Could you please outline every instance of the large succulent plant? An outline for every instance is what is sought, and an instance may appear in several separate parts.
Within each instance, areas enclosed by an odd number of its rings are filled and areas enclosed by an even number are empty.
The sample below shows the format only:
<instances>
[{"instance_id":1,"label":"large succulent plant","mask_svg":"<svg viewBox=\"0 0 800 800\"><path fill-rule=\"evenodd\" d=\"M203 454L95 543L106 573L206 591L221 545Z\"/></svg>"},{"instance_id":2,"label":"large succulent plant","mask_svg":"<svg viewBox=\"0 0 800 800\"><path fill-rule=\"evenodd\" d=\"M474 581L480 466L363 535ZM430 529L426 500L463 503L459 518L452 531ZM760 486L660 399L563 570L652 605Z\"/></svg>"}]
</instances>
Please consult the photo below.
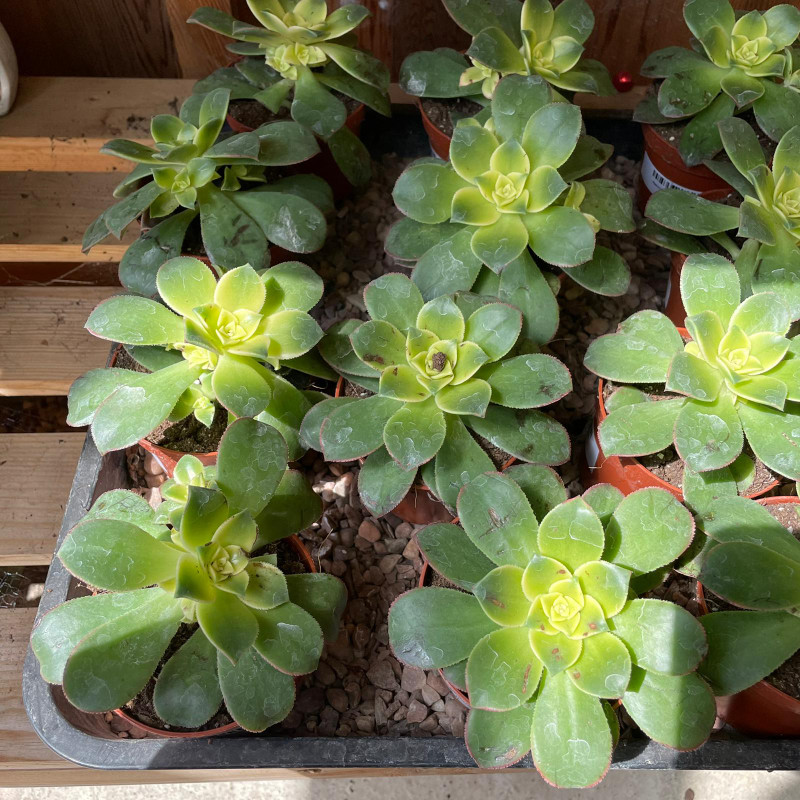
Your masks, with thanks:
<instances>
[{"instance_id":1,"label":"large succulent plant","mask_svg":"<svg viewBox=\"0 0 800 800\"><path fill-rule=\"evenodd\" d=\"M120 294L101 303L91 314L85 326L96 336L127 345L131 356L151 373L111 367L90 370L75 382L69 392L69 425L90 425L94 441L101 453L126 447L147 435L166 420L177 421L193 413L206 427L212 424L215 400L236 417L259 416L280 430L289 443L292 459L302 454L296 434L303 416L311 405L309 398L273 371L283 364L314 372L316 366L304 356L319 340L323 332L307 312L322 296L322 281L310 268L298 262L286 262L259 273L248 265L231 270L217 280L211 269L196 259L181 256L161 266L157 279L159 294L168 307L148 298Z\"/></svg>"},{"instance_id":2,"label":"large succulent plant","mask_svg":"<svg viewBox=\"0 0 800 800\"><path fill-rule=\"evenodd\" d=\"M272 122L250 133L220 137L230 96L227 90L219 89L192 97L183 104L179 117L164 114L154 117L150 128L155 147L123 139L111 140L100 151L138 164L115 189L115 196L125 198L104 211L87 229L82 245L85 252L110 235L120 237L129 224L146 213L156 224L127 249L120 263L120 280L129 290L153 297L157 269L168 259L181 254L189 225L199 217L203 246L209 259L221 270L247 262L259 269L270 265L270 243L299 254L318 250L326 240L327 224L324 215L333 205L330 187L320 178L309 175L288 177L267 183L263 172L266 166L285 166L304 161L320 151L312 134L292 121Z\"/></svg>"},{"instance_id":3,"label":"large succulent plant","mask_svg":"<svg viewBox=\"0 0 800 800\"><path fill-rule=\"evenodd\" d=\"M659 225L646 224L644 231L645 236L674 250L685 253L700 252L706 249L699 237L707 237L726 249L735 260L745 297L752 292L773 290L781 294L790 305L793 318L800 318L800 126L792 127L779 141L770 170L755 134L745 121L735 118L719 123L719 129L724 147L732 163L711 161L707 164L740 193L743 199L739 208L715 202L672 188L655 193L647 204L646 215ZM727 232L734 230L744 243L733 241Z\"/></svg>"},{"instance_id":4,"label":"large succulent plant","mask_svg":"<svg viewBox=\"0 0 800 800\"><path fill-rule=\"evenodd\" d=\"M68 570L89 585L106 591L66 602L43 617L32 635L32 646L46 681L62 685L69 702L84 711L101 712L123 706L143 689L154 673L182 622L197 627L158 672L154 694L155 711L167 724L192 729L206 724L224 703L231 717L246 730L261 731L286 717L295 698L294 676L315 670L325 640L335 639L346 597L344 585L334 576L319 574L283 575L273 554L253 555L294 532L280 508L307 500L307 491L294 496L285 483L287 459L286 445L277 430L253 420L238 420L227 430L220 447L216 488L189 485L185 503L170 516L171 527L158 521L149 504L133 493L119 489L105 493L66 538L57 555Z\"/></svg>"},{"instance_id":5,"label":"large succulent plant","mask_svg":"<svg viewBox=\"0 0 800 800\"><path fill-rule=\"evenodd\" d=\"M520 334L521 312L507 304L470 297L443 296L425 303L417 287L406 277L392 273L372 281L363 293L371 321L351 320L330 330L319 346L321 354L342 377L375 393L360 400L349 396L323 400L308 413L301 429L304 444L320 450L330 462L366 458L358 478L362 502L375 514L387 513L402 500L421 468L424 482L447 506L454 507L460 487L471 477L492 468L491 460L467 429L523 461L552 465L563 463L569 456L569 440L562 426L536 409L559 399L572 389L569 371L553 357L535 352L509 356Z\"/></svg>"},{"instance_id":6,"label":"large succulent plant","mask_svg":"<svg viewBox=\"0 0 800 800\"><path fill-rule=\"evenodd\" d=\"M229 46L231 52L248 57L233 66L219 70L199 85L200 90L218 86L230 88L232 97L255 99L274 113L289 105L292 118L306 129L326 140L344 173L355 184L364 183L370 176L370 157L364 145L345 125L348 109L331 91L341 93L387 116L391 113L388 96L389 72L384 64L366 52L356 49L352 32L370 13L358 4L347 4L328 15L326 0L246 0L259 26L238 21L219 9L203 7L195 11L188 21L199 24L239 41Z\"/></svg>"},{"instance_id":7,"label":"large succulent plant","mask_svg":"<svg viewBox=\"0 0 800 800\"><path fill-rule=\"evenodd\" d=\"M698 45L691 50L675 46L652 53L645 62L641 71L646 76L663 79L656 96L646 99L637 109L634 117L637 121L660 124L689 120L681 136L679 148L686 165L694 166L714 156L723 146L717 128L718 122L750 110L754 112L756 121L765 134L776 141L795 125L800 114L800 94L791 80L783 80L791 74L794 57L790 48L800 35L800 8L787 4L777 5L764 12L751 11L738 18L728 0L687 0L684 6L684 18Z\"/></svg>"},{"instance_id":8,"label":"large succulent plant","mask_svg":"<svg viewBox=\"0 0 800 800\"><path fill-rule=\"evenodd\" d=\"M662 313L641 310L623 322L618 333L603 336L591 343L584 364L595 373L618 384L658 383L676 397L655 402L639 390L626 389L624 399L615 405L598 429L600 443L605 455L636 456L659 452L673 444L686 465L696 473L726 468L741 456L745 437L756 456L773 471L797 481L800 472L800 340L788 336L792 316L784 299L778 293L764 292L741 301L738 273L724 257L709 254L691 256L685 263L681 277L681 295L687 312L686 327L690 339L685 344L678 329Z\"/></svg>"},{"instance_id":9,"label":"large succulent plant","mask_svg":"<svg viewBox=\"0 0 800 800\"><path fill-rule=\"evenodd\" d=\"M538 75L560 90L608 94L615 93L606 68L597 61L582 58L583 45L594 27L594 15L585 0L565 0L554 9L549 0L503 0L497 3L486 0L443 0L445 6L458 25L474 37L465 57L449 48L414 53L406 58L401 68L400 82L405 90L416 96L444 98L466 97L491 99L500 79L509 75Z\"/></svg>"},{"instance_id":10,"label":"large succulent plant","mask_svg":"<svg viewBox=\"0 0 800 800\"><path fill-rule=\"evenodd\" d=\"M387 251L403 262L416 262L413 278L426 299L472 288L481 275L483 265L502 279L504 269L522 264L541 281L539 271L530 258L528 248L544 263L561 267L580 284L604 294L622 294L629 283L629 268L616 252L594 244L597 230L632 231L631 198L621 186L606 179L575 180L602 165L610 151L595 140L581 135L581 114L577 106L553 101L549 88L538 76L512 76L500 82L491 105L491 114L482 126L475 118L458 122L450 149L450 163L427 159L410 166L398 179L393 195L396 205L407 216L393 227L386 242ZM512 289L530 282L511 277Z\"/></svg>"},{"instance_id":11,"label":"large succulent plant","mask_svg":"<svg viewBox=\"0 0 800 800\"><path fill-rule=\"evenodd\" d=\"M395 655L404 662L425 669L438 668L469 693L470 709L466 729L467 745L478 766L496 768L516 763L531 749L536 767L549 783L564 787L585 787L599 782L607 771L618 729L613 712L604 699L619 698L632 718L649 737L678 749L696 748L706 740L715 719L714 697L694 671L706 651L705 635L698 621L681 607L656 599L636 599L638 578L669 564L682 554L692 540L694 526L691 514L664 489L643 489L624 498L617 489L601 483L582 496L562 503L555 492L544 498L527 464L502 473L485 473L466 485L458 498L459 524L433 524L418 533L419 546L435 570L459 588L418 588L399 597L389 612L389 637Z\"/></svg>"}]
</instances>

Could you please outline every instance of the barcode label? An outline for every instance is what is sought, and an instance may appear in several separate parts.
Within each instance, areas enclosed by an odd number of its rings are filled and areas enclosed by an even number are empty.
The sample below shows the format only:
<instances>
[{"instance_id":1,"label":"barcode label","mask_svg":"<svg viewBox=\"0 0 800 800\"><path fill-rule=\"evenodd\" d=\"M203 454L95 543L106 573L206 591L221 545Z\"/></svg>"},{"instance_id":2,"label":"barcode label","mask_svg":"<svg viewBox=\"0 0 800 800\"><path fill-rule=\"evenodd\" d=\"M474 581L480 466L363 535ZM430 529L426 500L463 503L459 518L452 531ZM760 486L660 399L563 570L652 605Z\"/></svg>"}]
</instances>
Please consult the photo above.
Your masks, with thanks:
<instances>
[{"instance_id":1,"label":"barcode label","mask_svg":"<svg viewBox=\"0 0 800 800\"><path fill-rule=\"evenodd\" d=\"M599 455L599 449L594 432L587 438L585 452L588 467L591 469L595 468Z\"/></svg>"},{"instance_id":2,"label":"barcode label","mask_svg":"<svg viewBox=\"0 0 800 800\"><path fill-rule=\"evenodd\" d=\"M651 160L647 152L645 152L642 163L641 173L643 181L645 185L651 193L655 193L663 189L673 188L682 190L696 195L700 195L700 191L690 189L679 184L672 182L656 169Z\"/></svg>"}]
</instances>

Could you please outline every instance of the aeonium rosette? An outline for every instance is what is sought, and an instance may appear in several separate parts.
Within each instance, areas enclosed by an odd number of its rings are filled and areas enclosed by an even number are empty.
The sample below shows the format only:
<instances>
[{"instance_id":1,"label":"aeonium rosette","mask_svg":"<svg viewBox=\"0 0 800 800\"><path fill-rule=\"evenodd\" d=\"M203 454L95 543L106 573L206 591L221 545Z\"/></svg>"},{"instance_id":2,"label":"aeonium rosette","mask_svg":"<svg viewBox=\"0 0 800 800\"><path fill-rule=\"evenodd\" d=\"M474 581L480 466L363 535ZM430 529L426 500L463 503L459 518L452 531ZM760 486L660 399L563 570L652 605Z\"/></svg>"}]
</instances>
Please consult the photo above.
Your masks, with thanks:
<instances>
[{"instance_id":1,"label":"aeonium rosette","mask_svg":"<svg viewBox=\"0 0 800 800\"><path fill-rule=\"evenodd\" d=\"M413 278L425 298L472 289L520 305L525 315L526 337L540 344L550 340L557 325L557 306L533 257L547 264L561 267L577 282L594 291L611 295L625 293L630 277L628 267L617 253L595 242L597 231L632 231L631 198L622 186L606 179L577 180L601 166L611 151L595 139L582 135L581 113L577 106L554 101L549 87L537 76L510 76L499 83L486 119L462 119L454 130L449 163L425 158L409 167L399 178L392 193L397 207L407 216L390 229L385 249L399 261L415 264ZM536 287L527 299L521 288Z\"/></svg>"},{"instance_id":2,"label":"aeonium rosette","mask_svg":"<svg viewBox=\"0 0 800 800\"><path fill-rule=\"evenodd\" d=\"M562 426L536 409L554 402L571 390L570 374L560 362L547 354L523 352L511 355L521 331L521 311L507 304L472 296L443 296L425 303L417 287L405 276L390 273L370 283L363 293L371 321L350 320L333 326L319 345L322 356L347 381L375 393L368 397L343 396L322 401L307 414L300 431L305 445L321 450L327 460L342 461L366 458L358 478L362 502L376 515L391 511L407 493L420 468L426 485L448 506L454 507L458 490L468 478L493 467L489 457L469 430L520 460L545 464L562 464L569 456L569 440Z\"/></svg>"},{"instance_id":3,"label":"aeonium rosette","mask_svg":"<svg viewBox=\"0 0 800 800\"><path fill-rule=\"evenodd\" d=\"M655 582L651 574L674 561L690 545L694 530L692 515L671 495L662 489L643 489L624 498L619 490L601 483L582 496L563 503L564 491L544 490L531 465L519 465L502 474L489 472L473 479L461 491L457 505L459 524L434 524L418 532L418 544L432 567L457 588L419 588L400 596L389 611L389 636L395 655L404 662L425 669L440 668L451 681L468 692L470 708L466 729L467 745L478 766L495 768L517 763L531 748L535 766L550 784L566 787L590 786L601 780L609 766L618 723L606 700L620 698L628 713L649 737L682 750L700 746L709 735L716 713L711 691L694 672L706 652L705 636L699 622L680 606L654 599L635 599L638 593Z\"/></svg>"},{"instance_id":4,"label":"aeonium rosette","mask_svg":"<svg viewBox=\"0 0 800 800\"><path fill-rule=\"evenodd\" d=\"M31 641L45 681L61 685L70 703L87 712L103 712L126 705L155 676L153 703L157 715L170 726L200 728L217 713L223 702L232 719L247 730L261 731L285 718L295 701L295 676L316 670L324 641L336 639L347 591L339 579L326 574L285 574L278 565L278 552L266 552L264 547L298 531L284 509L307 503L308 492L283 479L288 475L286 442L274 428L249 418L232 423L221 442L214 486L189 485L184 504L173 508L167 519L132 492L117 489L104 493L64 540L57 555L69 572L89 585L106 591L65 602L40 618ZM158 667L183 622L187 639ZM191 455L178 464L191 472ZM320 514L320 502L306 507Z\"/></svg>"},{"instance_id":5,"label":"aeonium rosette","mask_svg":"<svg viewBox=\"0 0 800 800\"><path fill-rule=\"evenodd\" d=\"M774 292L757 293L740 302L740 280L732 264L719 255L693 255L686 261L681 276L681 296L687 312L686 329L691 340L684 342L679 331L664 315L653 311L638 312L621 324L619 332L592 341L585 358L586 367L616 384L659 383L677 396L653 402L641 390L627 389L625 402L613 409L599 427L599 441L605 455L636 456L658 452L672 445L693 472L720 470L741 461L745 436L755 455L774 472L796 480L800 477L800 341L789 336L792 314L783 297Z\"/></svg>"},{"instance_id":6,"label":"aeonium rosette","mask_svg":"<svg viewBox=\"0 0 800 800\"><path fill-rule=\"evenodd\" d=\"M100 304L91 314L86 326L96 336L125 344L133 358L153 372L145 373L117 368L91 370L76 381L69 393L69 423L73 425L91 424L94 440L101 452L123 448L144 437L166 420L177 421L193 413L205 426L211 426L217 402L236 417L261 416L284 433L295 458L299 447L293 431L311 404L306 397L273 370L288 362L304 370L304 362L294 362L313 348L323 333L307 312L322 296L322 281L310 268L298 262L285 262L260 273L248 265L228 271L218 280L211 269L196 259L181 256L168 262L158 271L157 286L164 303L132 295L118 295Z\"/></svg>"}]
</instances>

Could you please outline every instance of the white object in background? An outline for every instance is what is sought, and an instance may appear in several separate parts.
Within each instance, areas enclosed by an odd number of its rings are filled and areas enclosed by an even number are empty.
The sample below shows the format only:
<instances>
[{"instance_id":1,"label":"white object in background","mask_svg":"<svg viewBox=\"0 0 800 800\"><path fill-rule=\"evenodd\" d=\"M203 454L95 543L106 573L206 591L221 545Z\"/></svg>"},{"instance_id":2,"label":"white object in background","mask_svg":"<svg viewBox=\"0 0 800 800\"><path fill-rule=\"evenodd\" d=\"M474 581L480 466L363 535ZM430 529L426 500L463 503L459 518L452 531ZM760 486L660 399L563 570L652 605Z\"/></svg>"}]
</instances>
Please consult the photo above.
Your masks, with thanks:
<instances>
[{"instance_id":1,"label":"white object in background","mask_svg":"<svg viewBox=\"0 0 800 800\"><path fill-rule=\"evenodd\" d=\"M18 83L18 64L12 43L5 29L0 22L0 116L7 114L10 110L16 96Z\"/></svg>"}]
</instances>

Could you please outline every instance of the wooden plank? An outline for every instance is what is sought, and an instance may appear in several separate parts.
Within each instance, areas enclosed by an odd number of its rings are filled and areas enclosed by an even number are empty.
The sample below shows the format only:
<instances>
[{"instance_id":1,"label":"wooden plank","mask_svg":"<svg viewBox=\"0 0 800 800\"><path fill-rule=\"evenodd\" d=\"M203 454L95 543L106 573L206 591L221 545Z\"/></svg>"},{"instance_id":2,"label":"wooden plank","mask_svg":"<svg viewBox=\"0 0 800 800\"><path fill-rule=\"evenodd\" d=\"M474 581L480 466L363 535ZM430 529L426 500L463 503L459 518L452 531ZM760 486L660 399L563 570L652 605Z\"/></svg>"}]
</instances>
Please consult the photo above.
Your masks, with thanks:
<instances>
[{"instance_id":1,"label":"wooden plank","mask_svg":"<svg viewBox=\"0 0 800 800\"><path fill-rule=\"evenodd\" d=\"M121 291L118 287L65 287L49 288L0 286L0 395L65 395L73 381L88 369L105 365L109 350L109 343L90 335L83 327L92 309L102 300Z\"/></svg>"},{"instance_id":2,"label":"wooden plank","mask_svg":"<svg viewBox=\"0 0 800 800\"><path fill-rule=\"evenodd\" d=\"M85 437L84 432L62 433L0 434L0 505L4 510L0 528L0 566L48 565L52 559L55 546L72 480Z\"/></svg>"},{"instance_id":3,"label":"wooden plank","mask_svg":"<svg viewBox=\"0 0 800 800\"><path fill-rule=\"evenodd\" d=\"M54 262L84 262L88 257L81 252L81 240L88 225L106 208L115 202L112 193L120 179L119 175L111 173L79 174L64 172L0 172L0 262L33 261ZM120 243L112 237L93 248L90 255L91 261L119 261L127 248L135 239L138 232L138 225L133 222Z\"/></svg>"},{"instance_id":4,"label":"wooden plank","mask_svg":"<svg viewBox=\"0 0 800 800\"><path fill-rule=\"evenodd\" d=\"M226 45L230 40L212 31L195 24L188 25L186 21L193 11L202 6L215 8L232 14L231 0L165 0L165 7L171 30L173 42L179 65L179 69L181 77L198 79L206 76L217 68L230 62L233 57L226 49Z\"/></svg>"},{"instance_id":5,"label":"wooden plank","mask_svg":"<svg viewBox=\"0 0 800 800\"><path fill-rule=\"evenodd\" d=\"M0 171L78 171L97 172L130 171L130 163L118 158L98 155L99 147L111 138L127 138L150 144L149 126L151 117L158 113L176 113L183 99L190 94L194 82L187 80L67 78L63 77L28 77L21 79L18 95L12 111L0 120Z\"/></svg>"}]
</instances>

